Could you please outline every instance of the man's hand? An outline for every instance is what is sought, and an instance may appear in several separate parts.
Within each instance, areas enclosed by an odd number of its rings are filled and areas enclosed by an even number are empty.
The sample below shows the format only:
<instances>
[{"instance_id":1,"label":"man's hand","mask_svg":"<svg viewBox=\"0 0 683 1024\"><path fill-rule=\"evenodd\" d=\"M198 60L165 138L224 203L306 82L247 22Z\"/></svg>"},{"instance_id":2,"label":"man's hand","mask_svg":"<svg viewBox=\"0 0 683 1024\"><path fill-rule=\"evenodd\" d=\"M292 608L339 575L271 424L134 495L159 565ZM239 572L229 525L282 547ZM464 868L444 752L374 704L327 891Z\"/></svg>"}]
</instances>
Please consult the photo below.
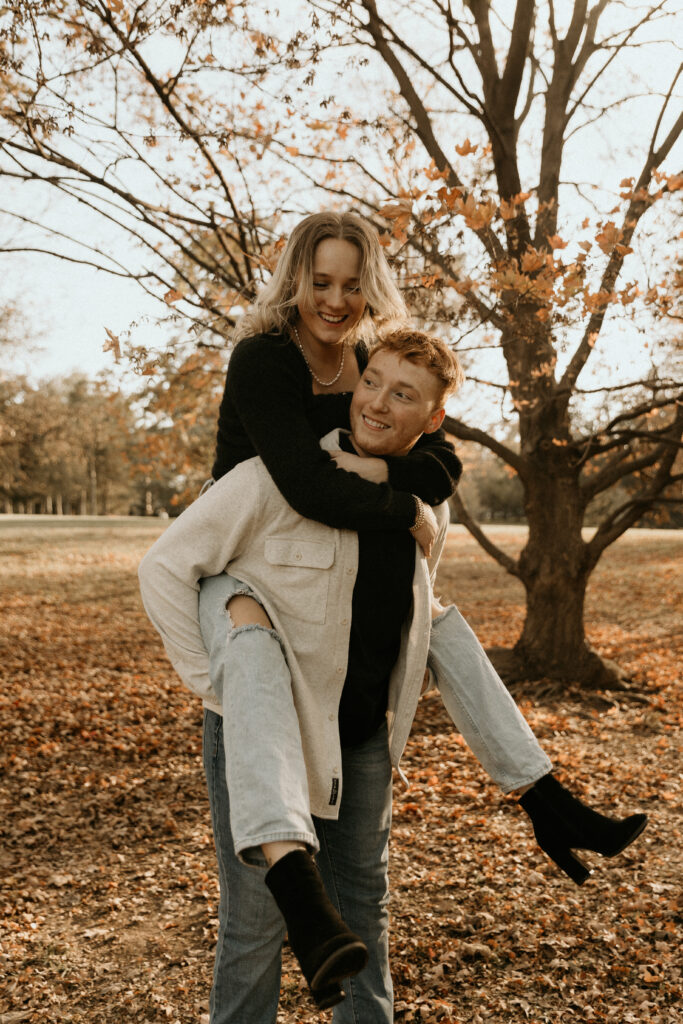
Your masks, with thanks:
<instances>
[{"instance_id":1,"label":"man's hand","mask_svg":"<svg viewBox=\"0 0 683 1024\"><path fill-rule=\"evenodd\" d=\"M330 453L338 468L354 473L367 480L374 483L383 483L388 481L388 465L382 458L362 457L355 454L339 451Z\"/></svg>"},{"instance_id":2,"label":"man's hand","mask_svg":"<svg viewBox=\"0 0 683 1024\"><path fill-rule=\"evenodd\" d=\"M434 512L431 506L424 504L424 521L418 530L411 531L413 536L420 545L426 557L430 556L433 544L438 534L438 523Z\"/></svg>"}]
</instances>

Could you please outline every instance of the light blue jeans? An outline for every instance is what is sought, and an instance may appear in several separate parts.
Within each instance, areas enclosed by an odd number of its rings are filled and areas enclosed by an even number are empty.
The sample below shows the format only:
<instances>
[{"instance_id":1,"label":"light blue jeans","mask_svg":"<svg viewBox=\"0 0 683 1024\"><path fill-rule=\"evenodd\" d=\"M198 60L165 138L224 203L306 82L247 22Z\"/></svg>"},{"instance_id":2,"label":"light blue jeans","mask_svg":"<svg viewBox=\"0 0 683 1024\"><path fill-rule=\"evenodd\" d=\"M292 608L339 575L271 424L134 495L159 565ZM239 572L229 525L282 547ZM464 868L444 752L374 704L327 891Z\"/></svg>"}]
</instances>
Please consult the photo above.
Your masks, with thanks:
<instances>
[{"instance_id":1,"label":"light blue jeans","mask_svg":"<svg viewBox=\"0 0 683 1024\"><path fill-rule=\"evenodd\" d=\"M318 840L311 815L306 772L298 721L292 695L290 673L276 632L259 626L233 627L226 606L231 598L240 594L255 596L248 586L226 574L201 580L199 603L200 626L210 660L210 679L223 710L227 782L231 797L231 828L237 854L247 863L259 858L261 844L281 840L303 841L313 853L318 850Z\"/></svg>"},{"instance_id":2,"label":"light blue jeans","mask_svg":"<svg viewBox=\"0 0 683 1024\"><path fill-rule=\"evenodd\" d=\"M328 893L347 925L367 943L370 961L364 970L344 983L346 999L334 1009L332 1024L390 1024L393 1020L393 993L388 954L388 848L391 819L391 772L386 725L367 742L341 752L344 787L338 821L314 820L319 850L316 859ZM281 950L285 929L282 917L264 881L266 860L254 853L251 866L236 856L231 827L231 808L227 785L223 722L220 716L207 710L204 719L204 759L220 878L219 928L210 1005L210 1024L276 1024L280 984Z\"/></svg>"},{"instance_id":3,"label":"light blue jeans","mask_svg":"<svg viewBox=\"0 0 683 1024\"><path fill-rule=\"evenodd\" d=\"M267 1024L275 1021L280 973L280 951L284 930L283 920L263 881L265 863L259 847L265 842L288 839L303 841L316 854L326 888L349 927L363 938L370 951L370 964L346 985L347 999L334 1010L333 1024L384 1024L393 1020L391 985L388 963L387 862L391 806L391 772L385 726L370 743L343 751L343 798L338 821L315 819L310 815L305 766L287 666L276 632L256 625L234 629L225 606L234 595L252 592L241 582L225 574L201 581L199 608L202 634L209 653L211 681L223 708L223 718L207 711L205 722L205 762L220 876L219 932L211 1000L211 1024ZM433 622L429 660L449 715L484 768L506 792L537 780L552 767L469 626L453 606Z\"/></svg>"},{"instance_id":4,"label":"light blue jeans","mask_svg":"<svg viewBox=\"0 0 683 1024\"><path fill-rule=\"evenodd\" d=\"M451 605L432 623L428 663L434 674L440 694L451 719L482 766L496 784L507 793L533 783L552 770L552 765L492 664L476 636L456 607Z\"/></svg>"},{"instance_id":5,"label":"light blue jeans","mask_svg":"<svg viewBox=\"0 0 683 1024\"><path fill-rule=\"evenodd\" d=\"M202 580L199 603L201 631L209 654L211 680L223 709L227 756L226 770L232 799L231 822L236 851L247 862L263 843L278 840L295 840L305 842L313 853L318 850L318 840L310 813L305 764L287 664L276 632L256 625L233 629L226 606L231 598L241 593L256 597L247 585L226 574ZM486 772L505 793L533 783L551 770L552 765L474 634L454 605L433 621L428 660L449 716Z\"/></svg>"}]
</instances>

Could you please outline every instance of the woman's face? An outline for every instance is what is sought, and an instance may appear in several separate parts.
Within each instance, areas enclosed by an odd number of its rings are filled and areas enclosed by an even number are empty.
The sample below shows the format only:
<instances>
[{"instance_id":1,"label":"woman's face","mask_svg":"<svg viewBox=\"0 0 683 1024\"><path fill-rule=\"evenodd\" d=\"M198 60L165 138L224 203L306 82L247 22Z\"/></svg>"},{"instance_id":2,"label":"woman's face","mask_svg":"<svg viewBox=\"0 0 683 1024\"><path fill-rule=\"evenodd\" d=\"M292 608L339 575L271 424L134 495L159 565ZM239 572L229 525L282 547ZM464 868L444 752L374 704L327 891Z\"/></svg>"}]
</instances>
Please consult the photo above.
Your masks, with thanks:
<instances>
[{"instance_id":1,"label":"woman's face","mask_svg":"<svg viewBox=\"0 0 683 1024\"><path fill-rule=\"evenodd\" d=\"M349 241L327 237L319 243L314 252L312 286L315 307L306 309L301 303L298 307L300 320L297 325L302 339L311 347L318 345L338 345L356 325L365 311L366 304L359 287L361 256L359 249Z\"/></svg>"}]
</instances>

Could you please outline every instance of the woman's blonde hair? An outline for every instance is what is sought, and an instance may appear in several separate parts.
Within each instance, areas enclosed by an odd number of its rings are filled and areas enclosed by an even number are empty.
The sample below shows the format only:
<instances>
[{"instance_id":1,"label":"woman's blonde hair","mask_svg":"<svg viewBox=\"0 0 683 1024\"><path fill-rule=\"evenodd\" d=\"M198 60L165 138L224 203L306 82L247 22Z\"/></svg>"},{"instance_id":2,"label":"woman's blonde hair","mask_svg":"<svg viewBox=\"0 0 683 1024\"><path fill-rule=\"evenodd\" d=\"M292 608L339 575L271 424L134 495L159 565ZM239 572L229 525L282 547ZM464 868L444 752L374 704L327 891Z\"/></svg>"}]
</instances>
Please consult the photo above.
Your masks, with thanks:
<instances>
[{"instance_id":1,"label":"woman's blonde hair","mask_svg":"<svg viewBox=\"0 0 683 1024\"><path fill-rule=\"evenodd\" d=\"M261 333L284 332L297 316L297 307L315 308L313 289L313 263L315 251L320 242L329 238L345 240L356 246L360 254L359 289L366 303L366 310L353 332L353 340L373 340L376 330L373 321L407 320L408 314L403 298L395 283L374 227L358 215L350 212L340 213L328 211L310 215L295 226L280 257L273 275L239 322L233 335L235 343L245 337Z\"/></svg>"}]
</instances>

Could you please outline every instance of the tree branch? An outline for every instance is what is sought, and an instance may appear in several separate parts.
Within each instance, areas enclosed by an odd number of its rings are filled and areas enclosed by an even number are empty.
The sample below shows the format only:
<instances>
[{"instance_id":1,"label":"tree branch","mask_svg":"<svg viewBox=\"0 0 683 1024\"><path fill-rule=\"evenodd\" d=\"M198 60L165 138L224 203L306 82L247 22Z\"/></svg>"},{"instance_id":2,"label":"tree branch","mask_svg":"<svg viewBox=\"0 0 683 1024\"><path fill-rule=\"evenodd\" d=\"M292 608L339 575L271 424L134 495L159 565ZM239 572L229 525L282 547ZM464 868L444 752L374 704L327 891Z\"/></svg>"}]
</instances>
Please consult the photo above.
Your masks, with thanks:
<instances>
[{"instance_id":1,"label":"tree branch","mask_svg":"<svg viewBox=\"0 0 683 1024\"><path fill-rule=\"evenodd\" d=\"M446 416L443 423L444 430L461 440L474 442L492 451L506 463L512 467L522 479L526 477L528 473L527 463L522 456L506 446L493 437L478 428L471 427L452 417Z\"/></svg>"},{"instance_id":2,"label":"tree branch","mask_svg":"<svg viewBox=\"0 0 683 1024\"><path fill-rule=\"evenodd\" d=\"M430 118L414 87L409 75L389 44L382 30L382 22L378 14L375 0L362 0L369 19L364 28L370 35L378 52L395 77L401 94L407 103L415 122L415 130L426 151L439 170L448 172L448 184L452 187L458 187L466 194L468 192L441 148L434 134ZM491 258L501 258L504 253L500 242L489 225L486 229L479 229L474 231Z\"/></svg>"},{"instance_id":3,"label":"tree branch","mask_svg":"<svg viewBox=\"0 0 683 1024\"><path fill-rule=\"evenodd\" d=\"M592 539L586 546L591 566L596 564L603 550L613 542L640 519L645 512L655 504L662 491L674 482L671 474L679 449L677 443L661 444L657 454L661 460L649 487L616 509L601 523ZM677 413L669 431L670 441L679 442L683 433L683 404L677 408Z\"/></svg>"},{"instance_id":4,"label":"tree branch","mask_svg":"<svg viewBox=\"0 0 683 1024\"><path fill-rule=\"evenodd\" d=\"M474 520L467 509L457 489L450 501L456 512L460 521L480 545L489 554L509 573L517 578L522 579L518 562L512 558L494 544Z\"/></svg>"},{"instance_id":5,"label":"tree branch","mask_svg":"<svg viewBox=\"0 0 683 1024\"><path fill-rule=\"evenodd\" d=\"M667 446L664 444L660 444L649 453L638 458L627 461L628 452L624 452L621 457L611 460L610 464L606 466L594 477L581 485L581 492L586 503L591 500L598 494L610 488L620 480L632 474L648 468L657 463Z\"/></svg>"},{"instance_id":6,"label":"tree branch","mask_svg":"<svg viewBox=\"0 0 683 1024\"><path fill-rule=\"evenodd\" d=\"M641 218L650 205L649 198L642 198L642 192L647 189L651 180L653 171L668 154L683 131L683 111L676 121L659 149L655 152L651 146L624 218L621 233L621 244L627 247ZM568 402L572 391L580 373L586 364L594 347L605 319L607 308L603 306L592 313L582 338L557 387L558 395L564 395L564 400ZM621 271L626 254L615 247L611 252L600 283L599 291L611 292Z\"/></svg>"}]
</instances>

